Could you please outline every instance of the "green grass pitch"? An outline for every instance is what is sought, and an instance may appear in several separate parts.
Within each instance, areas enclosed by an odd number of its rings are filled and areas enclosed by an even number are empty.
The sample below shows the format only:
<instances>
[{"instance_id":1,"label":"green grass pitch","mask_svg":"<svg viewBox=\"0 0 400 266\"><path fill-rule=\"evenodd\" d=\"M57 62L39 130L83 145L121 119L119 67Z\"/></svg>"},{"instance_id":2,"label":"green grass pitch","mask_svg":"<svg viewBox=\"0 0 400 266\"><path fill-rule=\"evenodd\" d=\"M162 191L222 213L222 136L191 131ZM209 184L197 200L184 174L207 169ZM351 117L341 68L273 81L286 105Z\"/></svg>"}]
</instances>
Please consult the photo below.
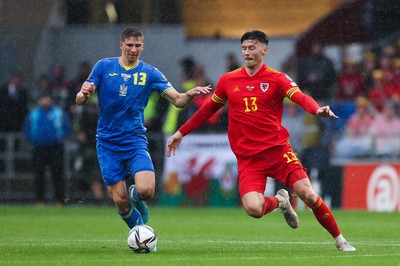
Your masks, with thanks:
<instances>
[{"instance_id":1,"label":"green grass pitch","mask_svg":"<svg viewBox=\"0 0 400 266\"><path fill-rule=\"evenodd\" d=\"M337 251L330 236L317 222L309 210L299 212L300 227L294 230L287 226L281 214L277 210L260 219L249 218L241 208L173 208L151 207L149 225L154 228L158 236L158 251L147 254L136 254L130 251L126 243L128 229L112 207L67 206L62 208L25 206L0 206L0 265L223 265L297 265L364 265L400 265L400 213L388 213L356 212L334 210L334 214L345 237L357 248L357 252L345 253Z\"/></svg>"}]
</instances>

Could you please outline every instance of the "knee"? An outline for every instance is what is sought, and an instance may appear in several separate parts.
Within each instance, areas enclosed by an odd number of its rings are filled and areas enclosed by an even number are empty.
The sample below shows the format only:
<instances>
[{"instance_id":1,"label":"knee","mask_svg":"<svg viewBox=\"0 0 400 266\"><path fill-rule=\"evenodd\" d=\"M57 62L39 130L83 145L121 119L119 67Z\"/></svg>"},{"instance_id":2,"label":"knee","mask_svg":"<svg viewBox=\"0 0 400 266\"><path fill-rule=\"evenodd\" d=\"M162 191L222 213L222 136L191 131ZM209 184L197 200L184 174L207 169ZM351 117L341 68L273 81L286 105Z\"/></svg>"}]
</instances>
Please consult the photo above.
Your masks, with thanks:
<instances>
[{"instance_id":1,"label":"knee","mask_svg":"<svg viewBox=\"0 0 400 266\"><path fill-rule=\"evenodd\" d=\"M318 194L312 189L309 189L302 191L300 195L299 193L298 195L305 204L308 205L315 203L318 197Z\"/></svg>"},{"instance_id":2,"label":"knee","mask_svg":"<svg viewBox=\"0 0 400 266\"><path fill-rule=\"evenodd\" d=\"M118 208L119 210L126 211L129 207L130 204L128 196L114 195L113 196L113 200L115 204Z\"/></svg>"},{"instance_id":3,"label":"knee","mask_svg":"<svg viewBox=\"0 0 400 266\"><path fill-rule=\"evenodd\" d=\"M146 200L152 198L154 195L155 191L155 187L150 185L147 186L137 187L139 195L144 199Z\"/></svg>"},{"instance_id":4,"label":"knee","mask_svg":"<svg viewBox=\"0 0 400 266\"><path fill-rule=\"evenodd\" d=\"M247 214L252 217L257 218L261 218L262 216L262 211L260 207L261 206L250 205L246 205L248 206L244 206L244 208Z\"/></svg>"}]
</instances>

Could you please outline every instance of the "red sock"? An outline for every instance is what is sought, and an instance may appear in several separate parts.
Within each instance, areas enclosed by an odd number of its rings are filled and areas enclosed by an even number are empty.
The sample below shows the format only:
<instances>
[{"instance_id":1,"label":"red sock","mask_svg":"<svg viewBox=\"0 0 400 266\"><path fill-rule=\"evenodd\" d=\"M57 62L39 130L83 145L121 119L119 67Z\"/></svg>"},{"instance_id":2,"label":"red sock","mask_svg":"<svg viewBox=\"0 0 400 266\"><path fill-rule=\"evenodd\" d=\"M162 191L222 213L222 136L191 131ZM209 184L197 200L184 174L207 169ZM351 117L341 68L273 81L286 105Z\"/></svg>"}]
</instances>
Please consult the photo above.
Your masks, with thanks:
<instances>
[{"instance_id":1,"label":"red sock","mask_svg":"<svg viewBox=\"0 0 400 266\"><path fill-rule=\"evenodd\" d=\"M312 210L316 218L319 222L334 238L338 236L340 234L340 230L336 222L330 209L329 208L322 199L321 197L318 197L315 203L310 205L308 205Z\"/></svg>"},{"instance_id":2,"label":"red sock","mask_svg":"<svg viewBox=\"0 0 400 266\"><path fill-rule=\"evenodd\" d=\"M265 200L262 211L263 215L264 215L272 211L278 207L279 205L278 199L275 197L264 197Z\"/></svg>"}]
</instances>

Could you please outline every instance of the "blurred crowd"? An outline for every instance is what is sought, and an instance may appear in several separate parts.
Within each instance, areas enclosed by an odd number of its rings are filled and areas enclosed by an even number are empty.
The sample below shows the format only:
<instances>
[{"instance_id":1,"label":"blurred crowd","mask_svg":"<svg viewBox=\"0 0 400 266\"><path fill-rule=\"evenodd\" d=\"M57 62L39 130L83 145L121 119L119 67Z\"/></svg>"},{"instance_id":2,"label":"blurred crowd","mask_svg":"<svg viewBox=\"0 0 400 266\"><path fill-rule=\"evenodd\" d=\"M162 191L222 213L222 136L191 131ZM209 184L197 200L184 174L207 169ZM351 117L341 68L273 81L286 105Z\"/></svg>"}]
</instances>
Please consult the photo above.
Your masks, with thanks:
<instances>
[{"instance_id":1,"label":"blurred crowd","mask_svg":"<svg viewBox=\"0 0 400 266\"><path fill-rule=\"evenodd\" d=\"M322 119L306 113L291 102L287 101L282 120L283 125L289 130L293 147L306 167L318 171L319 176L324 175L323 166L328 165L332 157L343 161L357 158L394 159L400 155L400 37L397 41L389 42L365 51L362 60L357 61L350 57L344 59L341 67L335 67L332 61L323 53L324 47L318 41L312 44L308 56L289 60L281 69L297 82L302 91L312 96L322 105L329 104L333 110L340 118L336 120ZM75 174L80 176L83 185L90 189L96 201L103 202L107 199L101 179L96 157L95 138L98 110L96 97L92 97L86 106L75 105L75 96L90 73L92 66L89 62L83 61L73 79L66 80L64 66L58 63L51 66L50 70L39 77L34 88L25 88L22 73L16 72L12 73L8 82L0 87L0 132L23 133L34 148L34 158L45 153L42 148L57 144L62 151L50 151L58 154L62 153L63 144L67 139L78 144L78 149L72 167ZM183 110L177 109L157 94L153 94L145 111L145 125L148 129L150 149L157 173L162 173L164 154L164 136L172 133L193 115L195 111L209 99L210 95L198 96L191 106ZM214 85L206 75L207 68L189 56L180 61L182 72L181 84L174 84L177 90L186 91L196 86ZM221 109L205 125L198 129L198 133L217 133L226 132L227 120L227 109ZM42 162L38 169L34 169L38 179L47 163L51 168L53 175L64 178L60 172L64 165L50 160L53 156L46 154L48 160ZM233 53L225 54L226 66L225 71L230 71L242 66ZM40 117L43 112L50 122L45 127ZM59 191L59 201L64 193L60 186L54 188ZM38 190L44 183L37 180L36 185ZM53 157L61 161L62 155Z\"/></svg>"},{"instance_id":2,"label":"blurred crowd","mask_svg":"<svg viewBox=\"0 0 400 266\"><path fill-rule=\"evenodd\" d=\"M80 64L78 71L72 80L66 80L64 66L58 63L51 66L48 72L40 75L33 88L28 88L24 86L23 74L18 72L11 73L9 82L0 86L0 133L22 133L31 145L31 168L34 174L34 184L37 204L42 205L46 202L46 190L48 182L53 187L55 203L61 205L65 203L65 167L71 167L76 182L80 189L91 191L95 201L100 203L106 200L105 193L96 156L95 143L98 110L96 97L92 98L90 102L83 108L75 104L75 97L82 84L90 74L92 66L83 60ZM71 165L65 165L64 157L66 140L75 142L78 148ZM14 150L18 150L18 141ZM49 177L47 177L47 169L49 169ZM1 147L5 146L3 141Z\"/></svg>"},{"instance_id":3,"label":"blurred crowd","mask_svg":"<svg viewBox=\"0 0 400 266\"><path fill-rule=\"evenodd\" d=\"M332 62L323 52L323 47L320 42L315 42L310 46L310 55L295 62L291 61L283 66L283 70L296 80L301 89L316 99L320 105L329 104L334 112L338 115L340 119L332 120L319 119L316 117L310 116L288 102L282 123L287 126L292 136L292 144L306 163L316 157L320 161L329 154L329 158L334 158L343 162L354 159L365 159L369 158L387 160L392 160L400 157L400 108L400 37L396 41L388 42L364 51L362 59L358 61L351 57L344 58L341 67L337 70ZM310 154L310 149L315 151ZM297 123L299 119L303 123Z\"/></svg>"}]
</instances>

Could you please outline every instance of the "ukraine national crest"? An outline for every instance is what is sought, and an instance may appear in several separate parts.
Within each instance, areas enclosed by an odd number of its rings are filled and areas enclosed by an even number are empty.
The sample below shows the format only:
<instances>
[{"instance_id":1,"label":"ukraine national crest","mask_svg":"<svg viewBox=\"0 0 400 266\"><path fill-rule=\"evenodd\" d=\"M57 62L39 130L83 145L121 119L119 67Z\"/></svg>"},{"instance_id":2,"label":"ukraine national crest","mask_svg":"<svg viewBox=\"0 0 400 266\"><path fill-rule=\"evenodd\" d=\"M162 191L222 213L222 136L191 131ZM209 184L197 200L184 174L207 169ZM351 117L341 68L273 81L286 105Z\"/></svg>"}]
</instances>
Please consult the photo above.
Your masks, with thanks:
<instances>
[{"instance_id":1,"label":"ukraine national crest","mask_svg":"<svg viewBox=\"0 0 400 266\"><path fill-rule=\"evenodd\" d=\"M127 95L127 91L128 87L125 85L120 85L119 95L121 96L125 96Z\"/></svg>"}]
</instances>

